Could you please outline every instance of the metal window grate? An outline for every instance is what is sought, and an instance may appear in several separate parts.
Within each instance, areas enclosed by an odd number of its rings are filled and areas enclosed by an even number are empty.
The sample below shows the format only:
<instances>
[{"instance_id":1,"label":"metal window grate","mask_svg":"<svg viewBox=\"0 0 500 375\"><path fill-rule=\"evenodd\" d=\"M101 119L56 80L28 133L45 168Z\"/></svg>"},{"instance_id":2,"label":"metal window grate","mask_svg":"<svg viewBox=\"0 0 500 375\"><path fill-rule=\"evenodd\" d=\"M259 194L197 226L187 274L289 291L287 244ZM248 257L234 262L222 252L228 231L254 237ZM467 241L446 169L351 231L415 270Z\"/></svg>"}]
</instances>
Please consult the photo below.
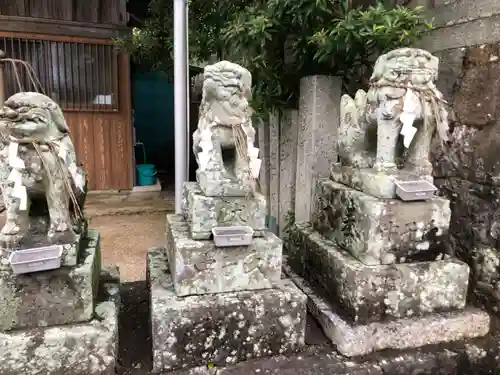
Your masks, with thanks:
<instances>
[{"instance_id":1,"label":"metal window grate","mask_svg":"<svg viewBox=\"0 0 500 375\"><path fill-rule=\"evenodd\" d=\"M0 49L5 51L6 57L24 60L32 66L39 79L46 94L59 103L63 110L84 111L118 111L118 53L112 45L75 42L23 39L19 38L2 37L0 41ZM6 63L5 70L5 82L6 98L19 91L12 65ZM26 71L18 70L21 80L21 86L24 91L36 91L30 81Z\"/></svg>"}]
</instances>

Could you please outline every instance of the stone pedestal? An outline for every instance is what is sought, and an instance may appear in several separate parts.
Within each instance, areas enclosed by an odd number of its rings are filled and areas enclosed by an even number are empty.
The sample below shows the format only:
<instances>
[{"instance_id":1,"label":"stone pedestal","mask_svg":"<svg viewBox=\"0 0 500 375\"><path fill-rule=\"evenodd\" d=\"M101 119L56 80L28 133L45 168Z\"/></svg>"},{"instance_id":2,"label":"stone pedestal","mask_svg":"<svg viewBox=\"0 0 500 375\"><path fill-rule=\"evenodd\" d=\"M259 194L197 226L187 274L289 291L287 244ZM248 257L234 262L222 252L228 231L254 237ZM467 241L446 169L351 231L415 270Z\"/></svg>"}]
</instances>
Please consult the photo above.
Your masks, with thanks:
<instances>
[{"instance_id":1,"label":"stone pedestal","mask_svg":"<svg viewBox=\"0 0 500 375\"><path fill-rule=\"evenodd\" d=\"M393 173L385 172L384 173L378 172L371 168L360 169L348 166L344 166L339 163L334 163L332 167L330 176L332 180L339 183L356 189L377 198L396 198L396 192L395 180L404 181L426 180L433 183L433 179L432 175L411 172L403 170L394 171Z\"/></svg>"},{"instance_id":2,"label":"stone pedestal","mask_svg":"<svg viewBox=\"0 0 500 375\"><path fill-rule=\"evenodd\" d=\"M98 245L99 238L97 232L90 230L86 248L82 249L81 262L74 267L63 267L50 271L19 275L13 274L8 265L0 269L0 312L0 331L6 331L14 329L41 327L68 324L87 321L91 320L95 307L95 300L99 289L100 255Z\"/></svg>"},{"instance_id":3,"label":"stone pedestal","mask_svg":"<svg viewBox=\"0 0 500 375\"><path fill-rule=\"evenodd\" d=\"M251 189L244 186L232 176L227 175L218 168L214 170L205 170L203 171L197 170L196 175L198 184L197 185L200 190L205 195L209 197L241 197L252 193Z\"/></svg>"},{"instance_id":4,"label":"stone pedestal","mask_svg":"<svg viewBox=\"0 0 500 375\"><path fill-rule=\"evenodd\" d=\"M281 279L282 263L282 241L274 234L265 230L264 222L266 202L262 197L209 197L204 195L196 183L186 183L184 191L184 215L167 215L166 248L151 249L148 254L147 270L149 287L151 291L151 315L153 350L153 372L160 372L211 364L221 366L252 358L281 354L300 349L305 343L306 297L291 281ZM219 226L248 225L258 232L249 246L241 246L218 248L210 238L212 227Z\"/></svg>"},{"instance_id":5,"label":"stone pedestal","mask_svg":"<svg viewBox=\"0 0 500 375\"><path fill-rule=\"evenodd\" d=\"M14 275L5 265L0 271L0 354L0 375L21 375L62 373L70 375L91 375L114 374L118 341L119 285L118 269L100 270L99 233L90 229L77 254L80 260L76 266L23 275Z\"/></svg>"},{"instance_id":6,"label":"stone pedestal","mask_svg":"<svg viewBox=\"0 0 500 375\"><path fill-rule=\"evenodd\" d=\"M299 274L325 291L325 295L342 307L340 312L348 320L358 323L365 323L387 318L401 318L419 316L434 312L448 311L465 308L469 276L469 266L455 258L432 262L370 266L364 264L313 229L310 224L297 224L287 244L288 251L287 262Z\"/></svg>"},{"instance_id":7,"label":"stone pedestal","mask_svg":"<svg viewBox=\"0 0 500 375\"><path fill-rule=\"evenodd\" d=\"M332 342L340 353L348 357L360 356L387 349L405 349L422 347L429 345L460 341L484 336L488 334L490 327L490 316L485 312L476 308L469 308L441 313L434 313L419 317L408 318L393 320L384 320L361 324L355 324L344 318L338 311L338 307L322 297L301 278L288 268L286 272L294 282L308 297L307 305L310 312L318 321L327 336Z\"/></svg>"},{"instance_id":8,"label":"stone pedestal","mask_svg":"<svg viewBox=\"0 0 500 375\"><path fill-rule=\"evenodd\" d=\"M487 335L490 329L490 317L485 311L466 305L470 271L468 265L449 255L443 249L450 218L449 201L436 197L428 201L405 202L394 199L382 199L330 180L321 180L317 182L315 210L312 222L296 223L288 233L287 244L288 255L284 263L285 274L308 296L308 309L316 318L327 336L342 355L353 357L387 349L408 349L451 342L462 342Z\"/></svg>"},{"instance_id":9,"label":"stone pedestal","mask_svg":"<svg viewBox=\"0 0 500 375\"><path fill-rule=\"evenodd\" d=\"M308 309L317 319L321 327L340 353L347 356L358 356L385 349L405 349L484 336L489 332L490 317L483 311L465 306L468 283L469 269L465 263L452 259L435 262L426 262L407 264L368 266L359 261L314 230L310 224L296 224L288 243L289 255L285 264L285 272L308 297Z\"/></svg>"},{"instance_id":10,"label":"stone pedestal","mask_svg":"<svg viewBox=\"0 0 500 375\"><path fill-rule=\"evenodd\" d=\"M158 248L148 251L147 277L151 293L151 316L153 347L153 371L158 372L204 365L211 363L217 366L236 363L241 360L285 353L301 348L305 343L306 296L289 280L278 280L273 288L258 290L242 290L234 292L179 297L176 293L173 280L169 267L164 248Z\"/></svg>"},{"instance_id":11,"label":"stone pedestal","mask_svg":"<svg viewBox=\"0 0 500 375\"><path fill-rule=\"evenodd\" d=\"M239 246L227 248L217 248L212 241L205 241L193 240L189 235L189 226L181 215L167 215L167 253L175 289L177 296L197 295L215 293L221 293L242 290L249 290L271 288L281 280L282 253L282 242L277 236L270 232L264 232L262 237L256 237L250 246Z\"/></svg>"},{"instance_id":12,"label":"stone pedestal","mask_svg":"<svg viewBox=\"0 0 500 375\"><path fill-rule=\"evenodd\" d=\"M442 241L447 237L451 214L449 200L437 196L428 201L403 202L397 199L380 199L341 184L328 180L320 180L316 187L316 195L315 210L312 221L314 228L321 234L335 242L338 246L345 249L360 261L368 265L403 263L434 260L447 250Z\"/></svg>"},{"instance_id":13,"label":"stone pedestal","mask_svg":"<svg viewBox=\"0 0 500 375\"><path fill-rule=\"evenodd\" d=\"M183 199L183 213L190 226L190 234L192 239L199 240L207 240L211 238L212 234L212 228L219 226L240 226L238 225L250 226L255 231L255 236L260 236L262 231L266 231L266 215L267 209L265 197L258 193L254 197L238 196L209 196L204 194L197 183L193 182L188 182L184 184Z\"/></svg>"}]
</instances>

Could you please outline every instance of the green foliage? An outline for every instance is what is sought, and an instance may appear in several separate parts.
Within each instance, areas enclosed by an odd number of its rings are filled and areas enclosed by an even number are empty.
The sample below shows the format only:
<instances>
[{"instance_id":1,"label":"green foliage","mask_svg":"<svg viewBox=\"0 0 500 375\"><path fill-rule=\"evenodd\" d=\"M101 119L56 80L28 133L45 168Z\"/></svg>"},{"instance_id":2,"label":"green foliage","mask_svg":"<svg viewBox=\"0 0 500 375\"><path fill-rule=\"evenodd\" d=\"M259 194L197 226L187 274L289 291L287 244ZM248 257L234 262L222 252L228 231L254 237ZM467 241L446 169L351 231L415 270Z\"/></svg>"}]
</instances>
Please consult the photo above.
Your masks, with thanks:
<instances>
[{"instance_id":1,"label":"green foliage","mask_svg":"<svg viewBox=\"0 0 500 375\"><path fill-rule=\"evenodd\" d=\"M433 27L425 21L420 8L413 9L397 6L386 6L382 3L366 7L354 7L351 0L220 0L213 2L202 0L190 0L189 16L190 44L190 62L202 61L207 62L224 59L239 63L250 70L253 76L254 88L252 105L257 112L266 113L272 108L293 105L297 98L300 77L316 74L338 75L343 77L345 87L348 91L370 72L375 59L382 53L398 47L411 45ZM140 31L127 40L117 42L130 51L135 58L156 68L169 72L172 65L172 0L153 0L150 9L151 16Z\"/></svg>"},{"instance_id":2,"label":"green foliage","mask_svg":"<svg viewBox=\"0 0 500 375\"><path fill-rule=\"evenodd\" d=\"M227 27L224 34L226 39L237 53L240 62L251 69L254 77L256 99L255 108L267 112L270 106L282 106L297 99L299 78L314 74L324 74L343 76L345 87L367 74L377 56L394 48L411 45L433 26L423 20L422 8L412 9L401 7L385 7L382 3L364 8L351 8L351 0L271 0L259 2L248 7L235 18Z\"/></svg>"},{"instance_id":3,"label":"green foliage","mask_svg":"<svg viewBox=\"0 0 500 375\"><path fill-rule=\"evenodd\" d=\"M173 60L174 56L173 41L173 0L151 0L149 7L149 15L140 28L135 28L130 36L115 40L116 45L130 53L134 61L154 70L159 70L171 75L173 74ZM200 63L224 59L225 53L225 45L221 33L227 22L247 5L254 1L248 0L218 0L214 2L201 0L189 0L188 22L189 26L189 51L190 63L195 65Z\"/></svg>"},{"instance_id":4,"label":"green foliage","mask_svg":"<svg viewBox=\"0 0 500 375\"><path fill-rule=\"evenodd\" d=\"M142 64L152 69L166 72L172 75L173 59L173 2L162 0L151 0L149 8L149 17L145 20L144 25L140 28L134 28L130 36L121 38L115 40L115 44L121 49L126 50L131 56L134 62Z\"/></svg>"},{"instance_id":5,"label":"green foliage","mask_svg":"<svg viewBox=\"0 0 500 375\"><path fill-rule=\"evenodd\" d=\"M295 224L295 214L294 210L289 210L286 215L285 220L285 224L283 229L284 239L288 240L292 237Z\"/></svg>"}]
</instances>

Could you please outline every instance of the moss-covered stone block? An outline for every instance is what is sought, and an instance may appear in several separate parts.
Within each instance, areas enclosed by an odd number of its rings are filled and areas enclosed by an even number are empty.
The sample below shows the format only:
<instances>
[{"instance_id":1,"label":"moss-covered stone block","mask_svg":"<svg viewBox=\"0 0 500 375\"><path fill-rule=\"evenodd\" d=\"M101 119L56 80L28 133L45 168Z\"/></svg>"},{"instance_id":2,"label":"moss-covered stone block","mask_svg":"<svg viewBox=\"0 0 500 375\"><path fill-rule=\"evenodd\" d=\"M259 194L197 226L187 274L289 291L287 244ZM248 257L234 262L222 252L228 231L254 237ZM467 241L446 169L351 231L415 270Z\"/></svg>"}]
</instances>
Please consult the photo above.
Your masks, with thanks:
<instances>
[{"instance_id":1,"label":"moss-covered stone block","mask_svg":"<svg viewBox=\"0 0 500 375\"><path fill-rule=\"evenodd\" d=\"M201 294L220 293L243 290L255 290L269 288L280 282L281 276L282 254L282 242L277 236L270 232L265 232L263 237L255 237L249 246L237 246L226 248L217 248L213 241L199 240L194 240L189 237L188 225L181 215L167 215L167 253L175 290L178 296Z\"/></svg>"},{"instance_id":2,"label":"moss-covered stone block","mask_svg":"<svg viewBox=\"0 0 500 375\"><path fill-rule=\"evenodd\" d=\"M369 266L364 264L313 229L309 224L297 223L286 245L289 250L287 262L294 271L324 293L328 301L338 306L340 315L351 322L358 323L422 316L432 313L457 310L465 308L469 281L469 267L465 263L453 258L439 261L387 265Z\"/></svg>"},{"instance_id":3,"label":"moss-covered stone block","mask_svg":"<svg viewBox=\"0 0 500 375\"><path fill-rule=\"evenodd\" d=\"M164 248L148 250L147 278L150 290L153 362L153 373L159 373L173 370L205 365L210 363L217 367L259 357L283 354L301 349L305 343L306 311L306 297L290 280L281 280L273 289L253 290L181 297L176 296Z\"/></svg>"},{"instance_id":4,"label":"moss-covered stone block","mask_svg":"<svg viewBox=\"0 0 500 375\"><path fill-rule=\"evenodd\" d=\"M437 196L427 201L404 202L396 199L380 199L341 184L325 179L318 182L316 190L316 205L312 221L314 229L367 265L406 263L434 260L443 255L447 249L444 242L447 237L451 214L449 200Z\"/></svg>"},{"instance_id":5,"label":"moss-covered stone block","mask_svg":"<svg viewBox=\"0 0 500 375\"><path fill-rule=\"evenodd\" d=\"M101 273L99 297L96 302L93 319L88 322L45 327L29 328L0 333L0 375L32 375L49 374L80 375L116 375L116 368L118 352L118 318L120 305L119 282L118 272L114 271L115 277L105 272Z\"/></svg>"},{"instance_id":6,"label":"moss-covered stone block","mask_svg":"<svg viewBox=\"0 0 500 375\"><path fill-rule=\"evenodd\" d=\"M63 267L53 270L21 275L14 275L8 266L3 266L0 270L0 332L26 328L42 327L88 321L92 319L95 307L95 302L99 288L100 262L99 233L94 230L89 230L80 250L82 255L79 264L74 267Z\"/></svg>"},{"instance_id":7,"label":"moss-covered stone block","mask_svg":"<svg viewBox=\"0 0 500 375\"><path fill-rule=\"evenodd\" d=\"M210 239L212 235L212 228L219 226L248 226L256 231L255 235L260 237L262 231L266 230L266 224L267 204L263 195L259 194L252 197L212 197L204 195L197 182L189 182L184 184L183 199L183 212L186 219L190 224L191 235L193 239L197 240Z\"/></svg>"}]
</instances>

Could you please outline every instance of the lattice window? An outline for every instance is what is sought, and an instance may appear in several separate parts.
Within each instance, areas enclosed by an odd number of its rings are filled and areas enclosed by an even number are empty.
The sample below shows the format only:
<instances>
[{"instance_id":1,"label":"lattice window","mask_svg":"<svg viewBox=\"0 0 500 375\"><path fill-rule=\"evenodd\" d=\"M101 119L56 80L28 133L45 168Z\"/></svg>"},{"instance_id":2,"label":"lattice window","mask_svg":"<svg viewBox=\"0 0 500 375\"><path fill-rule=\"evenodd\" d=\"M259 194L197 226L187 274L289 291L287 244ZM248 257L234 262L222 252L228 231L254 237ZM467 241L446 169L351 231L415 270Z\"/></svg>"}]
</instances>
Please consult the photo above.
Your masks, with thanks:
<instances>
[{"instance_id":1,"label":"lattice window","mask_svg":"<svg viewBox=\"0 0 500 375\"><path fill-rule=\"evenodd\" d=\"M23 60L29 63L33 68L39 79L46 94L59 103L64 110L85 111L118 111L118 59L117 52L113 46L108 44L97 44L78 42L41 40L4 37L0 39L0 48L5 52L7 57ZM6 64L5 70L6 92L6 98L19 91L15 73L11 64ZM34 90L27 73L23 70L19 77L24 91Z\"/></svg>"}]
</instances>

